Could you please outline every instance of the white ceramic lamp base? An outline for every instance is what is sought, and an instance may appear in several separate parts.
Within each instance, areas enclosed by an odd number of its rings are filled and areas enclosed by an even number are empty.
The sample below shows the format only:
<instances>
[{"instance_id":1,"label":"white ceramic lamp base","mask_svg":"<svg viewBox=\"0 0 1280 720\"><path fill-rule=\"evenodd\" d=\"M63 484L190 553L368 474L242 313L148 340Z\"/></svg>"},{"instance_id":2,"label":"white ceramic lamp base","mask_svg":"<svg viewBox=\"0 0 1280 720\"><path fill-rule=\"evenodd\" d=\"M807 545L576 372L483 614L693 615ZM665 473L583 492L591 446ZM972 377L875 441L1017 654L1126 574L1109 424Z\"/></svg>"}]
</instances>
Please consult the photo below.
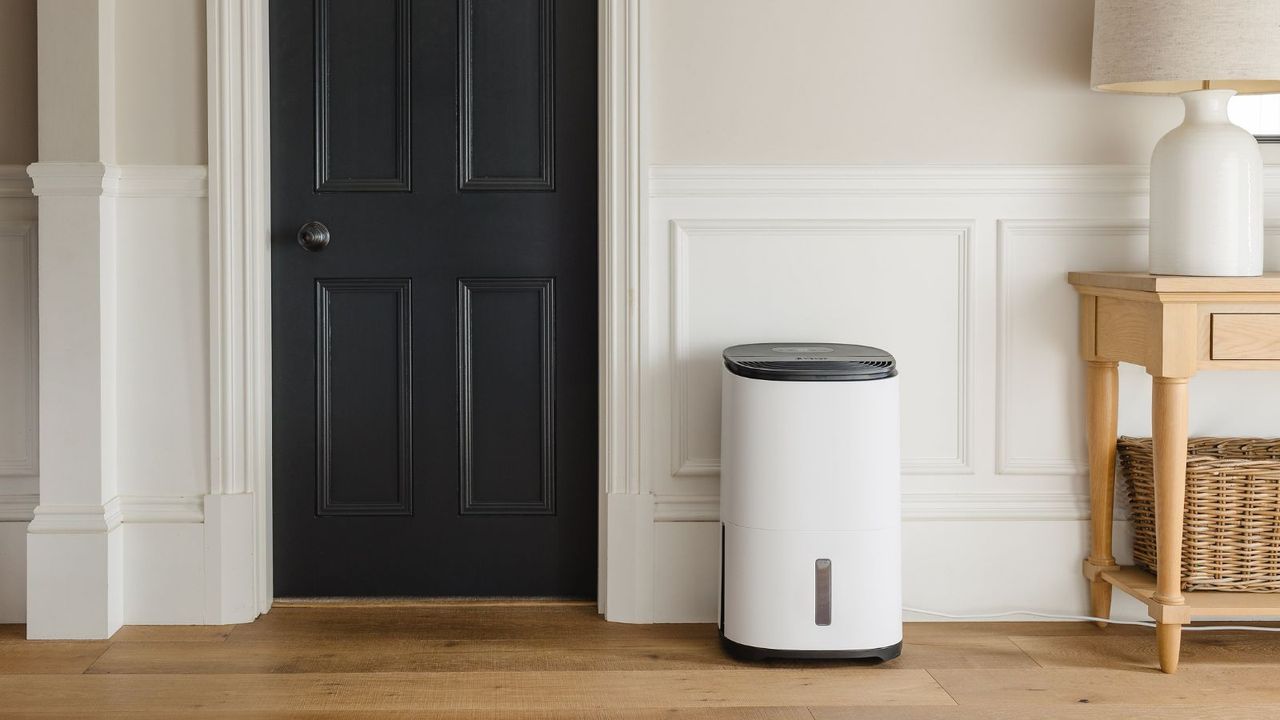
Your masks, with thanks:
<instances>
[{"instance_id":1,"label":"white ceramic lamp base","mask_svg":"<svg viewBox=\"0 0 1280 720\"><path fill-rule=\"evenodd\" d=\"M1229 121L1226 108L1234 90L1201 90L1180 94L1185 104L1185 122L1163 137L1156 146L1151 162L1149 270L1152 274L1202 276L1255 276L1263 273L1263 160L1255 137Z\"/></svg>"}]
</instances>

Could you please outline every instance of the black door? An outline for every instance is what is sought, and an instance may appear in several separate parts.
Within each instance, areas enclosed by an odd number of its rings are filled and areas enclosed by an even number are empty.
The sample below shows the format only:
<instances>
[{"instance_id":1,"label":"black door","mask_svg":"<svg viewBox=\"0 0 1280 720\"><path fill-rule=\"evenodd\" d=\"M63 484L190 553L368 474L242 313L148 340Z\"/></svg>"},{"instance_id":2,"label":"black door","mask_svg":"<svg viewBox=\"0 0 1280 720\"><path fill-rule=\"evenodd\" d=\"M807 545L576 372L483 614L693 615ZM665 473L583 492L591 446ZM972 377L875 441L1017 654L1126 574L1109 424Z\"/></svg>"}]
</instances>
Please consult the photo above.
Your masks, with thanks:
<instances>
[{"instance_id":1,"label":"black door","mask_svg":"<svg viewBox=\"0 0 1280 720\"><path fill-rule=\"evenodd\" d=\"M596 587L596 0L270 0L271 54L275 589L278 596L595 596ZM307 250L299 241L299 227L312 220L326 227L312 226Z\"/></svg>"}]
</instances>

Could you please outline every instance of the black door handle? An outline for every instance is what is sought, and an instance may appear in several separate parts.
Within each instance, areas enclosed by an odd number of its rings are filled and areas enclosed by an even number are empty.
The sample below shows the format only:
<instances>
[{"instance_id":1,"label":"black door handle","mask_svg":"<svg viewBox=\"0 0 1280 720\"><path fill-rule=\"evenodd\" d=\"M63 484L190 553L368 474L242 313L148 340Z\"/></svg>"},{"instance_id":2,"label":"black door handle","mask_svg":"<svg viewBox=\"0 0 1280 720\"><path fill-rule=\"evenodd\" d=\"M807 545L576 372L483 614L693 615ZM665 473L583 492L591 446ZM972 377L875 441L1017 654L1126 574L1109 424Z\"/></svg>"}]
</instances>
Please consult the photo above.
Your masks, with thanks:
<instances>
[{"instance_id":1,"label":"black door handle","mask_svg":"<svg viewBox=\"0 0 1280 720\"><path fill-rule=\"evenodd\" d=\"M331 238L329 228L319 221L308 221L300 227L297 234L297 242L304 249L312 252L316 252L325 249L328 245Z\"/></svg>"}]
</instances>

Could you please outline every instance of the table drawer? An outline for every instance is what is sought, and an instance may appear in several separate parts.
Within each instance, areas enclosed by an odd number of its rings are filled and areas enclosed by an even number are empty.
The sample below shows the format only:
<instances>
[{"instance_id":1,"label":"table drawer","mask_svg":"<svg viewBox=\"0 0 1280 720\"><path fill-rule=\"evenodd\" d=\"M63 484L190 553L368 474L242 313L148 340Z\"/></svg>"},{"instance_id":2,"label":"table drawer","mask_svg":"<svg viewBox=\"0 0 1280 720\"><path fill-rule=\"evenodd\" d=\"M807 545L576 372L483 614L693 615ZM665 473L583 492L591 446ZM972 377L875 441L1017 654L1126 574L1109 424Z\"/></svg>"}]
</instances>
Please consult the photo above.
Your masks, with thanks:
<instances>
[{"instance_id":1,"label":"table drawer","mask_svg":"<svg viewBox=\"0 0 1280 720\"><path fill-rule=\"evenodd\" d=\"M1280 360L1280 313L1213 313L1211 321L1211 359L1216 360Z\"/></svg>"}]
</instances>

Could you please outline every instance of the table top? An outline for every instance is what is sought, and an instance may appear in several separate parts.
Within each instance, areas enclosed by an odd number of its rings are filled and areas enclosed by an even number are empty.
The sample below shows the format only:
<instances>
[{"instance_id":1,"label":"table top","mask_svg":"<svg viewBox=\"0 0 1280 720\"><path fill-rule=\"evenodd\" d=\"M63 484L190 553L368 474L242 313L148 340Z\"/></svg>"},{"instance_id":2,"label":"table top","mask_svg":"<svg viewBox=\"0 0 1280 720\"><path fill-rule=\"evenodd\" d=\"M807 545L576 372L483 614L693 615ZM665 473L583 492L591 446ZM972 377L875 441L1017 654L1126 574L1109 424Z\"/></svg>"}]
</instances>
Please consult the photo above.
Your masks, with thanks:
<instances>
[{"instance_id":1,"label":"table top","mask_svg":"<svg viewBox=\"0 0 1280 720\"><path fill-rule=\"evenodd\" d=\"M1072 285L1145 292L1175 293L1179 292L1198 293L1256 292L1261 293L1271 293L1280 292L1280 272L1268 272L1260 276L1246 277L1211 277L1155 275L1143 272L1113 272L1087 271L1068 273L1068 280Z\"/></svg>"}]
</instances>

